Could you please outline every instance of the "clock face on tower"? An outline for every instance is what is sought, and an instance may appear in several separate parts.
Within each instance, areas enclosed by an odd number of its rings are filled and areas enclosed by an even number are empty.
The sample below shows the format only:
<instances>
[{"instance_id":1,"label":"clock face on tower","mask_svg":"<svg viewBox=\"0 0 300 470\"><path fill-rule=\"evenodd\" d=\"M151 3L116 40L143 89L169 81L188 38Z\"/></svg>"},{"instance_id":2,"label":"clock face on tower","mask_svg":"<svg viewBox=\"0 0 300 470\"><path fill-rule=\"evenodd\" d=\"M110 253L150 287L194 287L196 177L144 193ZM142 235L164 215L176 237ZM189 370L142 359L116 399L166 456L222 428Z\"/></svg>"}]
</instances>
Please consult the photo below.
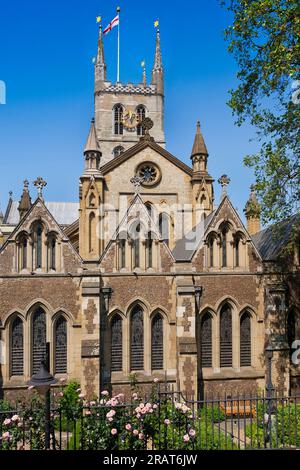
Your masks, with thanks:
<instances>
[{"instance_id":1,"label":"clock face on tower","mask_svg":"<svg viewBox=\"0 0 300 470\"><path fill-rule=\"evenodd\" d=\"M123 114L123 118L122 123L124 127L125 128L129 130L135 130L140 123L140 119L136 111L129 107L130 108L125 108Z\"/></svg>"}]
</instances>

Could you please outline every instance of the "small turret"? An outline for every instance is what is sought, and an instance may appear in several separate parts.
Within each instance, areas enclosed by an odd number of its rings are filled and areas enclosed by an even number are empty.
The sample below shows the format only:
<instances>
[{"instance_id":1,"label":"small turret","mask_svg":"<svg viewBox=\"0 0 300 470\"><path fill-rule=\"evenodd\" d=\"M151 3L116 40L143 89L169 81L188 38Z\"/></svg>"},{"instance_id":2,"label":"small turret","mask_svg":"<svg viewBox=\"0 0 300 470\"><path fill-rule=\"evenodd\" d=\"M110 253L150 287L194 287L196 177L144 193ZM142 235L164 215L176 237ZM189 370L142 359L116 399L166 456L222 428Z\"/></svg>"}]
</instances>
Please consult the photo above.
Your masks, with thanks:
<instances>
[{"instance_id":1,"label":"small turret","mask_svg":"<svg viewBox=\"0 0 300 470\"><path fill-rule=\"evenodd\" d=\"M261 228L260 216L261 212L261 208L257 199L255 188L254 186L251 186L251 191L249 199L246 204L244 211L247 221L247 228L250 235L254 235L259 232L260 232Z\"/></svg>"},{"instance_id":2,"label":"small turret","mask_svg":"<svg viewBox=\"0 0 300 470\"><path fill-rule=\"evenodd\" d=\"M198 120L197 125L197 129L191 155L193 170L192 182L193 188L193 203L194 225L198 224L200 220L208 216L213 210L214 195L213 184L214 181L207 171L208 153L207 149L201 130L200 122Z\"/></svg>"},{"instance_id":3,"label":"small turret","mask_svg":"<svg viewBox=\"0 0 300 470\"><path fill-rule=\"evenodd\" d=\"M97 139L95 126L95 122L94 117L91 122L90 130L84 151L85 161L85 169L84 174L89 176L94 175L100 175L100 163L102 154L100 150L99 144Z\"/></svg>"},{"instance_id":4,"label":"small turret","mask_svg":"<svg viewBox=\"0 0 300 470\"><path fill-rule=\"evenodd\" d=\"M25 180L24 182L24 186L23 191L20 202L19 203L18 209L20 216L20 220L23 218L30 209L32 205L31 196L30 198L29 189L29 184L28 180Z\"/></svg>"}]
</instances>

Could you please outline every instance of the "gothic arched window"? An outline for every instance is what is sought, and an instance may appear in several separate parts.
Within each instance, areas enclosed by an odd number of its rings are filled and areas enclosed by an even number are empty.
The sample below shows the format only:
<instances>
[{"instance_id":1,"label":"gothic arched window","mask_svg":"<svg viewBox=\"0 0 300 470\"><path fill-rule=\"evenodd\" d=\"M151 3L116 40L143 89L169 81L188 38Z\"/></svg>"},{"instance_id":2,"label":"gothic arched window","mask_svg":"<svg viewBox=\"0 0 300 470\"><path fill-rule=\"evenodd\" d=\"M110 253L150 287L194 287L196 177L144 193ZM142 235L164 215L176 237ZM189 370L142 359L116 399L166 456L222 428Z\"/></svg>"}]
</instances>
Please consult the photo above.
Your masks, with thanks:
<instances>
[{"instance_id":1,"label":"gothic arched window","mask_svg":"<svg viewBox=\"0 0 300 470\"><path fill-rule=\"evenodd\" d=\"M26 269L27 267L27 262L28 244L28 240L26 235L24 234L20 237L19 242L19 270Z\"/></svg>"},{"instance_id":2,"label":"gothic arched window","mask_svg":"<svg viewBox=\"0 0 300 470\"><path fill-rule=\"evenodd\" d=\"M120 146L118 146L114 148L113 153L114 158L115 158L119 156L125 151L124 147Z\"/></svg>"},{"instance_id":3,"label":"gothic arched window","mask_svg":"<svg viewBox=\"0 0 300 470\"><path fill-rule=\"evenodd\" d=\"M203 368L208 368L212 367L212 318L210 314L206 313L203 317L201 323L201 363Z\"/></svg>"},{"instance_id":4,"label":"gothic arched window","mask_svg":"<svg viewBox=\"0 0 300 470\"><path fill-rule=\"evenodd\" d=\"M152 321L151 332L151 366L152 370L162 370L164 367L164 350L163 352L164 347L163 334L164 334L163 327L163 318L161 314L157 313L154 317Z\"/></svg>"},{"instance_id":5,"label":"gothic arched window","mask_svg":"<svg viewBox=\"0 0 300 470\"><path fill-rule=\"evenodd\" d=\"M130 327L130 366L131 370L144 370L144 330L143 311L140 307L136 307L132 312L131 316Z\"/></svg>"},{"instance_id":6,"label":"gothic arched window","mask_svg":"<svg viewBox=\"0 0 300 470\"><path fill-rule=\"evenodd\" d=\"M111 325L111 371L122 371L123 367L123 358L122 335L122 319L119 315L115 315L112 320Z\"/></svg>"},{"instance_id":7,"label":"gothic arched window","mask_svg":"<svg viewBox=\"0 0 300 470\"><path fill-rule=\"evenodd\" d=\"M10 356L10 376L22 376L24 371L24 339L23 322L20 317L16 317L12 323L11 328Z\"/></svg>"},{"instance_id":8,"label":"gothic arched window","mask_svg":"<svg viewBox=\"0 0 300 470\"><path fill-rule=\"evenodd\" d=\"M32 372L33 374L37 373L40 368L41 362L45 360L46 354L46 314L42 308L38 308L33 314L32 323Z\"/></svg>"},{"instance_id":9,"label":"gothic arched window","mask_svg":"<svg viewBox=\"0 0 300 470\"><path fill-rule=\"evenodd\" d=\"M146 115L146 110L144 106L143 105L139 105L141 106L138 106L136 111L139 122L139 123L137 126L137 135L140 136L144 135L145 133L145 131L143 127L142 126L142 121L145 119Z\"/></svg>"},{"instance_id":10,"label":"gothic arched window","mask_svg":"<svg viewBox=\"0 0 300 470\"><path fill-rule=\"evenodd\" d=\"M153 266L153 239L152 234L153 233L149 232L147 238L147 266L148 268L152 268Z\"/></svg>"},{"instance_id":11,"label":"gothic arched window","mask_svg":"<svg viewBox=\"0 0 300 470\"><path fill-rule=\"evenodd\" d=\"M114 107L114 131L115 135L122 135L123 133L123 106L120 104L119 104Z\"/></svg>"},{"instance_id":12,"label":"gothic arched window","mask_svg":"<svg viewBox=\"0 0 300 470\"><path fill-rule=\"evenodd\" d=\"M96 235L96 226L95 228L96 221L96 217L93 211L89 216L89 253L92 253L94 250L94 239Z\"/></svg>"},{"instance_id":13,"label":"gothic arched window","mask_svg":"<svg viewBox=\"0 0 300 470\"><path fill-rule=\"evenodd\" d=\"M170 223L168 214L164 213L161 213L159 216L159 228L161 236L164 242L168 245L169 245L170 235Z\"/></svg>"},{"instance_id":14,"label":"gothic arched window","mask_svg":"<svg viewBox=\"0 0 300 470\"><path fill-rule=\"evenodd\" d=\"M232 311L230 306L227 304L221 309L220 320L220 367L232 367Z\"/></svg>"},{"instance_id":15,"label":"gothic arched window","mask_svg":"<svg viewBox=\"0 0 300 470\"><path fill-rule=\"evenodd\" d=\"M133 251L134 264L134 268L140 267L140 237L141 227L139 223L136 227L134 236L133 247L134 253Z\"/></svg>"},{"instance_id":16,"label":"gothic arched window","mask_svg":"<svg viewBox=\"0 0 300 470\"><path fill-rule=\"evenodd\" d=\"M48 241L49 259L49 269L51 270L55 270L56 268L56 238L54 235L50 237Z\"/></svg>"},{"instance_id":17,"label":"gothic arched window","mask_svg":"<svg viewBox=\"0 0 300 470\"><path fill-rule=\"evenodd\" d=\"M126 267L126 239L124 238L120 238L119 241L119 259L120 269L122 269Z\"/></svg>"},{"instance_id":18,"label":"gothic arched window","mask_svg":"<svg viewBox=\"0 0 300 470\"><path fill-rule=\"evenodd\" d=\"M225 226L222 230L221 234L221 238L222 256L222 267L227 267L227 235L228 231L226 227Z\"/></svg>"},{"instance_id":19,"label":"gothic arched window","mask_svg":"<svg viewBox=\"0 0 300 470\"><path fill-rule=\"evenodd\" d=\"M34 237L35 260L35 268L38 269L42 268L42 243L43 229L43 225L40 223L38 223L35 230Z\"/></svg>"},{"instance_id":20,"label":"gothic arched window","mask_svg":"<svg viewBox=\"0 0 300 470\"><path fill-rule=\"evenodd\" d=\"M66 319L61 315L57 320L55 324L55 329L54 333L55 341L55 373L58 374L67 373L67 323Z\"/></svg>"},{"instance_id":21,"label":"gothic arched window","mask_svg":"<svg viewBox=\"0 0 300 470\"><path fill-rule=\"evenodd\" d=\"M251 366L251 317L249 313L245 312L242 316L240 320L240 367L247 366Z\"/></svg>"},{"instance_id":22,"label":"gothic arched window","mask_svg":"<svg viewBox=\"0 0 300 470\"><path fill-rule=\"evenodd\" d=\"M209 239L208 245L209 249L209 265L210 267L214 267L214 238L212 235Z\"/></svg>"}]
</instances>

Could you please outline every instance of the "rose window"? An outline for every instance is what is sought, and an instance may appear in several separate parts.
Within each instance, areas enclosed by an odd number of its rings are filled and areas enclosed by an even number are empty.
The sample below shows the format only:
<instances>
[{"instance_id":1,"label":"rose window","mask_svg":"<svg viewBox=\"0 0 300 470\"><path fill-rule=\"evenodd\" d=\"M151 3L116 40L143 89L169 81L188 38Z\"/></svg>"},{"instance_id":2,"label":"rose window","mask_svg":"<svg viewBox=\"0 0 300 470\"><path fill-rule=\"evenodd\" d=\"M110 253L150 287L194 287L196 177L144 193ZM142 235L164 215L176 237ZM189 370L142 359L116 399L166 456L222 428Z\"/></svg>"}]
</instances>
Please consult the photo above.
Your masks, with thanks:
<instances>
[{"instance_id":1,"label":"rose window","mask_svg":"<svg viewBox=\"0 0 300 470\"><path fill-rule=\"evenodd\" d=\"M138 176L143 179L143 185L150 186L154 185L159 181L160 177L160 171L157 166L151 163L145 163L141 165L140 165L137 171L137 176Z\"/></svg>"}]
</instances>

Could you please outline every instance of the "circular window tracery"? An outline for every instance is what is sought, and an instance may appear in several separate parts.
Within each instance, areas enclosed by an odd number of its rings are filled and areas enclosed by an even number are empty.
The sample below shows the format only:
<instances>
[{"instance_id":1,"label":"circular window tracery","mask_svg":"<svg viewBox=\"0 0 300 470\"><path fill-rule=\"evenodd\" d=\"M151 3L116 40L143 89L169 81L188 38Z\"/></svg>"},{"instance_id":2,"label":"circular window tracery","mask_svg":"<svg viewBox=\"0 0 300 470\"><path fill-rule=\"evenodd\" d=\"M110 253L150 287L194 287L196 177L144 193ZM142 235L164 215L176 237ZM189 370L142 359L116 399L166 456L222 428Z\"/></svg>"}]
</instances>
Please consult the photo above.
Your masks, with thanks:
<instances>
[{"instance_id":1,"label":"circular window tracery","mask_svg":"<svg viewBox=\"0 0 300 470\"><path fill-rule=\"evenodd\" d=\"M137 176L143 179L142 185L145 186L152 186L156 184L160 181L161 175L160 168L159 170L158 166L151 162L145 162L138 167L137 172Z\"/></svg>"}]
</instances>

